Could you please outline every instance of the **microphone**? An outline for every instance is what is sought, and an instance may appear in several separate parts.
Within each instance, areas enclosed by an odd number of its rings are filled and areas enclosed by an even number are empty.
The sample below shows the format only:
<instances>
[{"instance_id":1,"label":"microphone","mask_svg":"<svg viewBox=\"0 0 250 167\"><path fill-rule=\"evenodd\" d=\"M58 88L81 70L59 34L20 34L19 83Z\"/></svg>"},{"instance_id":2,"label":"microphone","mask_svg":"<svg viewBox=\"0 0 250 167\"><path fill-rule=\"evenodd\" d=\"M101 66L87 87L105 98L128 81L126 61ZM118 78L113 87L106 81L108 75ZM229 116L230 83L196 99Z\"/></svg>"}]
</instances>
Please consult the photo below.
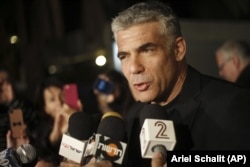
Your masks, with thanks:
<instances>
[{"instance_id":1,"label":"microphone","mask_svg":"<svg viewBox=\"0 0 250 167\"><path fill-rule=\"evenodd\" d=\"M98 127L97 132L98 133L103 134L101 135L107 136L115 140L122 141L126 140L125 139L125 125L124 121L122 117L119 113L111 111L106 113L102 116L101 121Z\"/></svg>"},{"instance_id":2,"label":"microphone","mask_svg":"<svg viewBox=\"0 0 250 167\"><path fill-rule=\"evenodd\" d=\"M90 114L86 113L87 112L79 111L81 112L76 112L72 114L69 118L69 122L68 131L69 135L70 135L75 138L79 140L85 141L83 140L88 140L91 135L93 134L94 128L93 119Z\"/></svg>"},{"instance_id":3,"label":"microphone","mask_svg":"<svg viewBox=\"0 0 250 167\"><path fill-rule=\"evenodd\" d=\"M28 144L24 144L20 146L19 146L16 151L11 148L6 149L1 152L0 153L0 166L3 167L21 167L24 165L22 164L27 164L32 162L35 160L36 156L36 151L34 147L32 145Z\"/></svg>"},{"instance_id":4,"label":"microphone","mask_svg":"<svg viewBox=\"0 0 250 167\"><path fill-rule=\"evenodd\" d=\"M122 164L127 145L127 144L123 142L121 142L125 140L125 127L124 122L122 118L119 113L113 112L109 112L104 114L100 123L97 130L97 134L95 134L89 139L87 147L84 154L84 157L88 158L89 157L93 157L93 156L97 158L97 160L108 160L114 163L121 164Z\"/></svg>"},{"instance_id":5,"label":"microphone","mask_svg":"<svg viewBox=\"0 0 250 167\"><path fill-rule=\"evenodd\" d=\"M59 155L61 155L66 158L74 161L78 163L82 163L83 159L83 155L85 150L86 144L89 138L93 133L93 122L92 117L87 113L82 111L80 112L76 112L71 115L69 119L69 123L68 132L67 134L63 134L59 151Z\"/></svg>"},{"instance_id":6,"label":"microphone","mask_svg":"<svg viewBox=\"0 0 250 167\"><path fill-rule=\"evenodd\" d=\"M143 108L140 114L140 123L142 126L140 133L140 138L141 154L143 158L152 158L155 151L156 152L161 152L166 158L167 154L167 151L171 151L173 150L176 143L175 131L174 128L173 121L169 120L167 120L167 114L164 108L163 107L156 104L146 104Z\"/></svg>"}]
</instances>

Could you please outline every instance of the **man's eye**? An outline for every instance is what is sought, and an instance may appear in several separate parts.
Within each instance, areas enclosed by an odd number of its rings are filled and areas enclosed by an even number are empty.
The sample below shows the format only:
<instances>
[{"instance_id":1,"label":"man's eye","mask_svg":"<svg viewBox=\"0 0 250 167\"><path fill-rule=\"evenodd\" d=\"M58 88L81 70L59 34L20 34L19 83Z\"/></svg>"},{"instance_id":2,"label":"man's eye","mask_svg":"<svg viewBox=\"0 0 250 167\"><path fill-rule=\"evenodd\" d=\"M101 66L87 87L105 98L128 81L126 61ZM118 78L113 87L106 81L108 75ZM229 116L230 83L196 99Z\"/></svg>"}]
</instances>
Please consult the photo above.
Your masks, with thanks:
<instances>
[{"instance_id":1,"label":"man's eye","mask_svg":"<svg viewBox=\"0 0 250 167\"><path fill-rule=\"evenodd\" d=\"M119 54L117 57L121 60L125 59L126 57L126 55L124 54Z\"/></svg>"},{"instance_id":2,"label":"man's eye","mask_svg":"<svg viewBox=\"0 0 250 167\"><path fill-rule=\"evenodd\" d=\"M142 52L152 52L156 49L153 47L146 47L142 49Z\"/></svg>"}]
</instances>

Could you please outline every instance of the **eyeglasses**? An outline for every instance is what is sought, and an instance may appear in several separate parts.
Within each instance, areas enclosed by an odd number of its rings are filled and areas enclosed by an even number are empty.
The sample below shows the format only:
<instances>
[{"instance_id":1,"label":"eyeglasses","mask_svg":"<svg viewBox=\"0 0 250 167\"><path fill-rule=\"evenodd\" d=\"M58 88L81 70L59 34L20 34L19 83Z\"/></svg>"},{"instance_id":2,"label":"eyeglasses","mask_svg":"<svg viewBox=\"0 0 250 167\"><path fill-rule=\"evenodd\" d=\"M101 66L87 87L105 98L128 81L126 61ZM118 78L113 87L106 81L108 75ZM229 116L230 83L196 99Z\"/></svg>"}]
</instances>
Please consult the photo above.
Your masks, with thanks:
<instances>
[{"instance_id":1,"label":"eyeglasses","mask_svg":"<svg viewBox=\"0 0 250 167\"><path fill-rule=\"evenodd\" d=\"M229 58L225 60L222 64L218 66L219 71L221 71L223 69L227 62L228 62L233 58Z\"/></svg>"}]
</instances>

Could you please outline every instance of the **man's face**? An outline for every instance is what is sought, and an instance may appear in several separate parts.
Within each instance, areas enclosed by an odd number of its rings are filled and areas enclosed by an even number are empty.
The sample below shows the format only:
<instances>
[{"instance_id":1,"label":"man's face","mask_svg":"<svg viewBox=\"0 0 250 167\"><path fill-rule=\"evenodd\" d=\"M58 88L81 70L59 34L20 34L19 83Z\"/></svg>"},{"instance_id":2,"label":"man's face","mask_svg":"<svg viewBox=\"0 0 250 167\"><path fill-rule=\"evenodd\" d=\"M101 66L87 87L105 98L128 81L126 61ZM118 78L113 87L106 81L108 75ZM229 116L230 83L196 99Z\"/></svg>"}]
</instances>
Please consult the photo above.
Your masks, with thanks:
<instances>
[{"instance_id":1,"label":"man's face","mask_svg":"<svg viewBox=\"0 0 250 167\"><path fill-rule=\"evenodd\" d=\"M107 110L108 106L109 108L109 103L113 102L114 100L114 98L112 98L110 101L110 97L114 97L116 96L114 95L116 91L115 90L107 94L102 92L99 90L95 88L94 90L94 94L96 95L97 100L99 109L102 111ZM105 81L110 81L109 77L104 74L101 74L97 77Z\"/></svg>"},{"instance_id":2,"label":"man's face","mask_svg":"<svg viewBox=\"0 0 250 167\"><path fill-rule=\"evenodd\" d=\"M9 103L13 100L14 96L14 95L11 83L9 82L7 78L8 78L8 74L6 72L2 71L0 71L0 104L7 104Z\"/></svg>"},{"instance_id":3,"label":"man's face","mask_svg":"<svg viewBox=\"0 0 250 167\"><path fill-rule=\"evenodd\" d=\"M176 63L175 56L170 54L167 48L167 41L160 32L161 28L159 23L155 22L151 22L130 27L128 29L119 31L116 35L116 38L118 46L118 57L121 61L122 70L129 83L130 88L136 100L143 102L148 102L156 100L160 98L167 92L172 89L173 82L175 82Z\"/></svg>"},{"instance_id":4,"label":"man's face","mask_svg":"<svg viewBox=\"0 0 250 167\"><path fill-rule=\"evenodd\" d=\"M233 62L233 59L231 58L224 58L224 57L223 53L217 53L216 56L216 61L218 68L218 72L220 76L221 77L226 80L231 82L235 82L238 76L236 67L235 66Z\"/></svg>"},{"instance_id":5,"label":"man's face","mask_svg":"<svg viewBox=\"0 0 250 167\"><path fill-rule=\"evenodd\" d=\"M62 94L62 89L59 88L54 86L49 86L51 87L46 88L43 93L44 97L45 106L44 107L46 113L54 117L56 116L57 112L61 111L62 106L62 102L61 98Z\"/></svg>"}]
</instances>

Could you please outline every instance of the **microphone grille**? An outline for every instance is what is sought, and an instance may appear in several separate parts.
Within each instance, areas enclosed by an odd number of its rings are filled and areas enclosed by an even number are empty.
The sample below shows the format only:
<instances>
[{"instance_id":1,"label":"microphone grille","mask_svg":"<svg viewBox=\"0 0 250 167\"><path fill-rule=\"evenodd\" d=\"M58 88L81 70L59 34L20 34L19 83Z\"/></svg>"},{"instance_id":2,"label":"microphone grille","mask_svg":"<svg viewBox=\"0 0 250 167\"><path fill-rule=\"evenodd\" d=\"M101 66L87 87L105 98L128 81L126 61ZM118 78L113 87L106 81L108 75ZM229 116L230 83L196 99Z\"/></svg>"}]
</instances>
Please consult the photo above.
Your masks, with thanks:
<instances>
[{"instance_id":1,"label":"microphone grille","mask_svg":"<svg viewBox=\"0 0 250 167\"><path fill-rule=\"evenodd\" d=\"M101 120L101 121L98 127L97 132L98 133L103 134L101 135L107 136L115 140L123 141L125 138L125 127L123 119L119 117L113 116L108 116Z\"/></svg>"},{"instance_id":2,"label":"microphone grille","mask_svg":"<svg viewBox=\"0 0 250 167\"><path fill-rule=\"evenodd\" d=\"M18 155L20 160L22 163L23 164L29 163L33 161L36 157L36 151L34 147L32 145L28 144L24 144L18 147L16 152L17 152Z\"/></svg>"},{"instance_id":3,"label":"microphone grille","mask_svg":"<svg viewBox=\"0 0 250 167\"><path fill-rule=\"evenodd\" d=\"M69 119L69 124L68 131L70 135L71 136L79 140L88 140L91 135L92 137L93 131L94 133L93 126L94 128L93 118L87 113L83 111L79 112L76 112L71 115Z\"/></svg>"}]
</instances>

